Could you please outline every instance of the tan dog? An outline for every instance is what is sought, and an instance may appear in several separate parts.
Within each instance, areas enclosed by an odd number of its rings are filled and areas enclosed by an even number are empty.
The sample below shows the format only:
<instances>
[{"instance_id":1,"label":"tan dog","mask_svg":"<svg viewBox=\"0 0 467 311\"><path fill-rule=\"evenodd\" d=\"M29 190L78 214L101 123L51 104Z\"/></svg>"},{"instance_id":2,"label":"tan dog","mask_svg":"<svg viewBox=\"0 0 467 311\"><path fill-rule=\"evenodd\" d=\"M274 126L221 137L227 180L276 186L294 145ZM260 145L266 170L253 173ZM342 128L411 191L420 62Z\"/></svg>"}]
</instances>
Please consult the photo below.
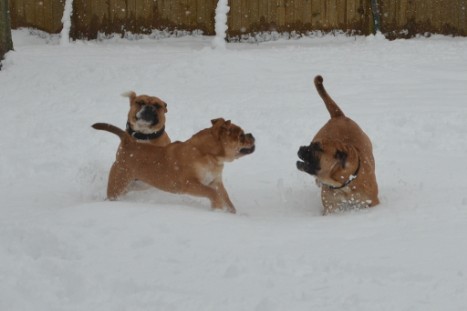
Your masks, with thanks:
<instances>
[{"instance_id":1,"label":"tan dog","mask_svg":"<svg viewBox=\"0 0 467 311\"><path fill-rule=\"evenodd\" d=\"M212 207L217 209L226 208L230 212L235 213L235 209L224 187L222 180L222 173L224 162L230 162L255 151L255 138L250 134L245 134L241 128L221 118L212 121L212 127L200 131L184 142L175 142L163 147L159 147L148 144L137 142L122 130L112 125L101 123L94 124L92 128L108 131L120 137L121 143L114 163L110 171L107 192L108 199L114 200L125 192L129 183L133 180L138 179L161 190L173 193L187 194L208 198L211 202Z\"/></svg>"},{"instance_id":2,"label":"tan dog","mask_svg":"<svg viewBox=\"0 0 467 311\"><path fill-rule=\"evenodd\" d=\"M328 94L323 85L323 79L320 75L313 79L317 90L324 102L330 114L331 118L317 133L309 146L301 146L297 154L302 161L297 161L297 168L317 177L317 182L322 186L321 195L325 215L337 209L343 209L351 207L372 207L379 204L378 193L378 187L375 174L375 163L370 139L355 122L345 116L341 110Z\"/></svg>"},{"instance_id":3,"label":"tan dog","mask_svg":"<svg viewBox=\"0 0 467 311\"><path fill-rule=\"evenodd\" d=\"M157 97L145 95L141 95L137 96L135 92L131 91L122 95L129 98L130 104L130 109L128 113L128 117L126 129L130 135L139 141L150 143L157 146L165 146L171 142L169 137L165 131L165 127L167 108L167 104Z\"/></svg>"}]
</instances>

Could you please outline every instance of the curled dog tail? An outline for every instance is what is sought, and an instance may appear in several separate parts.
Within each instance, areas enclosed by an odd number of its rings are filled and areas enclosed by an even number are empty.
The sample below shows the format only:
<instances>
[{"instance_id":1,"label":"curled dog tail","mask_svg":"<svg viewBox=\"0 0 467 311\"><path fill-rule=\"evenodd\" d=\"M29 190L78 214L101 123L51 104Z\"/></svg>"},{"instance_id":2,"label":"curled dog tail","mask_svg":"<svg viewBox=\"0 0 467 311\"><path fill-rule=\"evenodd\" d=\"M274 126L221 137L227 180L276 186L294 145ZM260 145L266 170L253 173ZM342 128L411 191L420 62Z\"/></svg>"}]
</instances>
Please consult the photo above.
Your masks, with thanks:
<instances>
[{"instance_id":1,"label":"curled dog tail","mask_svg":"<svg viewBox=\"0 0 467 311\"><path fill-rule=\"evenodd\" d=\"M105 123L96 123L91 126L94 128L94 129L106 131L110 132L116 135L120 138L122 142L124 142L129 139L129 137L127 133L121 129L113 125Z\"/></svg>"},{"instance_id":2,"label":"curled dog tail","mask_svg":"<svg viewBox=\"0 0 467 311\"><path fill-rule=\"evenodd\" d=\"M323 84L323 80L322 76L319 75L315 77L314 82L316 88L320 96L323 100L326 106L326 107L330 114L331 118L333 118L345 116L343 112L329 95L325 89Z\"/></svg>"}]
</instances>

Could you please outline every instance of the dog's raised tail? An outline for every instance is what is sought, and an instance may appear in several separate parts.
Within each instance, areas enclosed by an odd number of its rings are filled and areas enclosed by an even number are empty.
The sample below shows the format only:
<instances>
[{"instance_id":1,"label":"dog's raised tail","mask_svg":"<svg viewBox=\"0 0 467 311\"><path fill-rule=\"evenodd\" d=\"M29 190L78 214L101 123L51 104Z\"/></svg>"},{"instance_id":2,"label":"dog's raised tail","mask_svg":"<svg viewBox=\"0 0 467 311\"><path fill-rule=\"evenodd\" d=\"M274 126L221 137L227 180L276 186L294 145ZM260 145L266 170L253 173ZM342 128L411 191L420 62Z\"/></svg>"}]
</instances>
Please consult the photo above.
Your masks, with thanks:
<instances>
[{"instance_id":1,"label":"dog's raised tail","mask_svg":"<svg viewBox=\"0 0 467 311\"><path fill-rule=\"evenodd\" d=\"M323 78L320 74L314 78L314 83L317 90L320 96L323 100L326 106L326 107L330 114L332 119L333 118L345 116L343 112L329 95L325 89L323 83Z\"/></svg>"},{"instance_id":2,"label":"dog's raised tail","mask_svg":"<svg viewBox=\"0 0 467 311\"><path fill-rule=\"evenodd\" d=\"M119 128L113 125L105 123L96 123L91 126L94 128L94 129L106 131L110 132L116 135L120 138L122 142L127 138L128 138L128 134L126 132Z\"/></svg>"}]
</instances>

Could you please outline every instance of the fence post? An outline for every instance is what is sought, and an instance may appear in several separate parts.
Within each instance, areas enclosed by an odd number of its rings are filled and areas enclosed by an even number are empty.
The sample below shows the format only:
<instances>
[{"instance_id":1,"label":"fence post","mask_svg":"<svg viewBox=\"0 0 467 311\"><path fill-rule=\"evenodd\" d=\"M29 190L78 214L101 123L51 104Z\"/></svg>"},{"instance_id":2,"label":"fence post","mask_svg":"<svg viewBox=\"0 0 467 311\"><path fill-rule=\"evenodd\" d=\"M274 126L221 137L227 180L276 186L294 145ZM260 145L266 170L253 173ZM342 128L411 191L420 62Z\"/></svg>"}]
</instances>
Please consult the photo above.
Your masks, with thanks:
<instances>
[{"instance_id":1,"label":"fence post","mask_svg":"<svg viewBox=\"0 0 467 311\"><path fill-rule=\"evenodd\" d=\"M3 59L5 54L9 51L13 49L13 45L11 35L11 29L9 13L8 4L8 0L0 0L0 70L1 68L1 62Z\"/></svg>"},{"instance_id":2,"label":"fence post","mask_svg":"<svg viewBox=\"0 0 467 311\"><path fill-rule=\"evenodd\" d=\"M371 5L373 18L373 34L377 34L376 33L381 31L381 24L380 13L378 4L377 0L369 0L371 1Z\"/></svg>"}]
</instances>

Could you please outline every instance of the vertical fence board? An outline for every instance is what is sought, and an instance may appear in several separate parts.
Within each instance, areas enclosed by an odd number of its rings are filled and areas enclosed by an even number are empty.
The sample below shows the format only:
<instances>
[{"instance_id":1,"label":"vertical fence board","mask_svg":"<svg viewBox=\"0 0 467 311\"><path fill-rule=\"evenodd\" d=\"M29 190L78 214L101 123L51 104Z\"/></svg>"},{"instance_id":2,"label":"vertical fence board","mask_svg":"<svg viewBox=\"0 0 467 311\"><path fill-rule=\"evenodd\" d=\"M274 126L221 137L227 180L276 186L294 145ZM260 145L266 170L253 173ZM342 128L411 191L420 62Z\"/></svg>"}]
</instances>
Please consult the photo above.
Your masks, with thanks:
<instances>
[{"instance_id":1,"label":"vertical fence board","mask_svg":"<svg viewBox=\"0 0 467 311\"><path fill-rule=\"evenodd\" d=\"M346 0L337 0L336 3L337 26L337 27L344 30L345 30L348 24L347 25L346 10Z\"/></svg>"},{"instance_id":2,"label":"vertical fence board","mask_svg":"<svg viewBox=\"0 0 467 311\"><path fill-rule=\"evenodd\" d=\"M305 24L304 16L305 0L294 0L294 15L293 28L297 28L298 32L304 30L304 22Z\"/></svg>"},{"instance_id":3,"label":"vertical fence board","mask_svg":"<svg viewBox=\"0 0 467 311\"><path fill-rule=\"evenodd\" d=\"M197 0L197 23L204 24L205 20L205 4L203 0Z\"/></svg>"},{"instance_id":4,"label":"vertical fence board","mask_svg":"<svg viewBox=\"0 0 467 311\"><path fill-rule=\"evenodd\" d=\"M196 12L196 8L193 6L191 1L186 0L184 3L185 7L184 6L185 13L184 11L185 20L187 27L190 28L194 27L196 24L196 18L197 14Z\"/></svg>"},{"instance_id":5,"label":"vertical fence board","mask_svg":"<svg viewBox=\"0 0 467 311\"><path fill-rule=\"evenodd\" d=\"M249 24L253 24L255 27L254 31L260 31L260 4L258 4L262 1L249 1L250 9L248 13L247 12L248 18L247 26Z\"/></svg>"},{"instance_id":6,"label":"vertical fence board","mask_svg":"<svg viewBox=\"0 0 467 311\"><path fill-rule=\"evenodd\" d=\"M19 10L18 10L16 1L11 1L9 4L9 9L11 14L10 15L11 25L18 25L18 18Z\"/></svg>"},{"instance_id":7,"label":"vertical fence board","mask_svg":"<svg viewBox=\"0 0 467 311\"><path fill-rule=\"evenodd\" d=\"M250 20L252 5L251 1L245 0L241 0L240 2L241 8L240 12L239 10L240 16L240 23L241 31L244 33L246 30L247 25Z\"/></svg>"},{"instance_id":8,"label":"vertical fence board","mask_svg":"<svg viewBox=\"0 0 467 311\"><path fill-rule=\"evenodd\" d=\"M330 27L330 22L329 11L328 6L329 8L329 2L326 0L321 0L321 4L322 20L322 24L323 30L328 30Z\"/></svg>"},{"instance_id":9,"label":"vertical fence board","mask_svg":"<svg viewBox=\"0 0 467 311\"><path fill-rule=\"evenodd\" d=\"M271 25L271 30L277 31L278 25L278 19L277 2L273 0L267 0L268 6L268 15L267 20Z\"/></svg>"},{"instance_id":10,"label":"vertical fence board","mask_svg":"<svg viewBox=\"0 0 467 311\"><path fill-rule=\"evenodd\" d=\"M187 1L185 0L179 0L177 7L178 5L177 11L179 12L177 18L177 22L180 26L182 28L187 28L188 26L188 20L186 12L187 10Z\"/></svg>"},{"instance_id":11,"label":"vertical fence board","mask_svg":"<svg viewBox=\"0 0 467 311\"><path fill-rule=\"evenodd\" d=\"M356 19L356 9L357 1L346 1L345 6L346 4L346 18L349 24L354 22Z\"/></svg>"},{"instance_id":12,"label":"vertical fence board","mask_svg":"<svg viewBox=\"0 0 467 311\"><path fill-rule=\"evenodd\" d=\"M50 28L53 28L53 5L51 0L42 0L43 4L43 13L44 23L45 25L49 25Z\"/></svg>"},{"instance_id":13,"label":"vertical fence board","mask_svg":"<svg viewBox=\"0 0 467 311\"><path fill-rule=\"evenodd\" d=\"M56 1L51 0L52 6L52 24L53 26L50 32L53 33L60 32L62 28L61 17L62 19L64 8L64 0Z\"/></svg>"},{"instance_id":14,"label":"vertical fence board","mask_svg":"<svg viewBox=\"0 0 467 311\"><path fill-rule=\"evenodd\" d=\"M303 2L302 13L303 11L302 16L304 27L309 29L310 30L311 30L312 24L312 1L310 0L304 0Z\"/></svg>"},{"instance_id":15,"label":"vertical fence board","mask_svg":"<svg viewBox=\"0 0 467 311\"><path fill-rule=\"evenodd\" d=\"M237 3L241 0L229 0L229 4L230 8L228 15L228 30L237 32L240 30L240 26L239 17L240 5Z\"/></svg>"},{"instance_id":16,"label":"vertical fence board","mask_svg":"<svg viewBox=\"0 0 467 311\"><path fill-rule=\"evenodd\" d=\"M258 23L258 27L257 31L267 31L269 27L267 25L269 21L266 18L267 15L268 17L268 2L264 0L258 0L258 14L257 19Z\"/></svg>"},{"instance_id":17,"label":"vertical fence board","mask_svg":"<svg viewBox=\"0 0 467 311\"><path fill-rule=\"evenodd\" d=\"M277 0L277 15L278 25L282 26L285 25L286 19L285 1L283 0Z\"/></svg>"},{"instance_id":18,"label":"vertical fence board","mask_svg":"<svg viewBox=\"0 0 467 311\"><path fill-rule=\"evenodd\" d=\"M400 9L399 13L401 14L402 18L401 17L401 22L398 23L398 15L394 16L394 23L400 25L398 26L406 25L412 17L410 13L413 6L410 2L412 0L401 0L400 3ZM393 0L396 1L397 4L397 0ZM401 23L402 21L402 25Z\"/></svg>"},{"instance_id":19,"label":"vertical fence board","mask_svg":"<svg viewBox=\"0 0 467 311\"><path fill-rule=\"evenodd\" d=\"M36 23L40 25L47 25L45 15L46 8L45 5L45 1L35 1L36 17Z\"/></svg>"},{"instance_id":20,"label":"vertical fence board","mask_svg":"<svg viewBox=\"0 0 467 311\"><path fill-rule=\"evenodd\" d=\"M313 28L315 28L319 29L320 28L321 20L322 22L321 0L311 0L311 24Z\"/></svg>"},{"instance_id":21,"label":"vertical fence board","mask_svg":"<svg viewBox=\"0 0 467 311\"><path fill-rule=\"evenodd\" d=\"M459 24L462 30L463 35L466 36L467 34L467 0L461 0L460 3L460 7Z\"/></svg>"},{"instance_id":22,"label":"vertical fence board","mask_svg":"<svg viewBox=\"0 0 467 311\"><path fill-rule=\"evenodd\" d=\"M146 14L145 1L146 0L132 0L133 3L131 4L132 10L130 13L130 18L132 21L134 25L134 31L141 32L145 32L146 27L144 27L144 21L147 20Z\"/></svg>"},{"instance_id":23,"label":"vertical fence board","mask_svg":"<svg viewBox=\"0 0 467 311\"><path fill-rule=\"evenodd\" d=\"M294 22L295 18L295 11L294 4L295 0L285 0L285 4L284 2L285 8L285 25L284 25L287 30L290 31L292 30L292 27L291 27Z\"/></svg>"},{"instance_id":24,"label":"vertical fence board","mask_svg":"<svg viewBox=\"0 0 467 311\"><path fill-rule=\"evenodd\" d=\"M331 28L338 28L337 9L337 0L329 0L328 12L329 16L329 23Z\"/></svg>"},{"instance_id":25,"label":"vertical fence board","mask_svg":"<svg viewBox=\"0 0 467 311\"><path fill-rule=\"evenodd\" d=\"M36 13L34 7L34 1L29 0L25 0L23 3L24 12L25 20L26 20L28 24L36 24L36 19L35 15Z\"/></svg>"},{"instance_id":26,"label":"vertical fence board","mask_svg":"<svg viewBox=\"0 0 467 311\"><path fill-rule=\"evenodd\" d=\"M125 20L126 14L126 5L125 0L112 0L115 1L112 9L111 7L111 11L113 15L112 18L113 21L119 23L117 22Z\"/></svg>"}]
</instances>

